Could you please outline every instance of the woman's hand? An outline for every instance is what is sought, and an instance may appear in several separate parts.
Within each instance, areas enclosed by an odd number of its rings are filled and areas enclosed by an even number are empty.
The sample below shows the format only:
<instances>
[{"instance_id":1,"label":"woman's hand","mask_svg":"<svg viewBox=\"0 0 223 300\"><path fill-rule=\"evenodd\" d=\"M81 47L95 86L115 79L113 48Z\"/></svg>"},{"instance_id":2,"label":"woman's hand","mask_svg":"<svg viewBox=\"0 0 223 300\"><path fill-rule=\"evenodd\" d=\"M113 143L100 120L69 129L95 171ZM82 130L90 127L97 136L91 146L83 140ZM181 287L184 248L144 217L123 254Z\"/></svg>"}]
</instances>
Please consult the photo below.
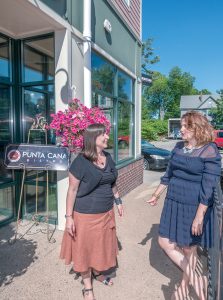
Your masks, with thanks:
<instances>
[{"instance_id":1,"label":"woman's hand","mask_svg":"<svg viewBox=\"0 0 223 300\"><path fill-rule=\"evenodd\" d=\"M203 228L203 217L200 217L196 216L193 221L192 226L192 234L196 236L198 236L202 234Z\"/></svg>"},{"instance_id":2,"label":"woman's hand","mask_svg":"<svg viewBox=\"0 0 223 300\"><path fill-rule=\"evenodd\" d=\"M119 204L118 206L117 204L117 208L119 216L122 217L124 216L124 209L122 204Z\"/></svg>"},{"instance_id":3,"label":"woman's hand","mask_svg":"<svg viewBox=\"0 0 223 300\"><path fill-rule=\"evenodd\" d=\"M71 217L67 217L66 222L66 231L74 238L75 238L76 232L73 218Z\"/></svg>"},{"instance_id":4,"label":"woman's hand","mask_svg":"<svg viewBox=\"0 0 223 300\"><path fill-rule=\"evenodd\" d=\"M153 196L147 201L145 202L149 203L151 206L156 206L158 201L158 197L154 196Z\"/></svg>"}]
</instances>

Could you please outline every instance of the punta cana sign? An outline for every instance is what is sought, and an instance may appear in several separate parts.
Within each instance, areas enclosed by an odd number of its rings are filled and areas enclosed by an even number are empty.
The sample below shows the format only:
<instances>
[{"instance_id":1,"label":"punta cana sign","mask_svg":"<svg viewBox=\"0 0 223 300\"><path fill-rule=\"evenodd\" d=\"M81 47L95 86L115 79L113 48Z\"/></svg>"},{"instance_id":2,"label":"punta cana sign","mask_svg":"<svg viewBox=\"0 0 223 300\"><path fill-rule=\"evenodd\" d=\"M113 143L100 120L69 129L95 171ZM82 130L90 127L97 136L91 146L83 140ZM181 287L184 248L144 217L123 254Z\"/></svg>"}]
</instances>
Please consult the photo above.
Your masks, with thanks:
<instances>
[{"instance_id":1,"label":"punta cana sign","mask_svg":"<svg viewBox=\"0 0 223 300\"><path fill-rule=\"evenodd\" d=\"M65 147L60 147L49 145L43 145L21 144L11 144L6 147L5 158L4 162L7 168L16 169L34 169L47 170L45 169L52 170L67 170L69 165L69 150Z\"/></svg>"}]
</instances>

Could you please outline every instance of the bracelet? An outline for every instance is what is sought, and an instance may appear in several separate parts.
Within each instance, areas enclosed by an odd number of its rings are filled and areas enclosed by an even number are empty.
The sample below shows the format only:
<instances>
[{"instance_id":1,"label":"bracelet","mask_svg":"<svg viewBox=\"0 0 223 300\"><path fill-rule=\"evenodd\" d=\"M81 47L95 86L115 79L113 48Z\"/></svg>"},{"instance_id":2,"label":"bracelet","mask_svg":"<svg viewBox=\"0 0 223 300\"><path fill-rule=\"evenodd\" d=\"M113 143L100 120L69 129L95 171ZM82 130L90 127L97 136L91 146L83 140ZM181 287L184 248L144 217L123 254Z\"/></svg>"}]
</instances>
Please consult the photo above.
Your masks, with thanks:
<instances>
[{"instance_id":1,"label":"bracelet","mask_svg":"<svg viewBox=\"0 0 223 300\"><path fill-rule=\"evenodd\" d=\"M116 205L122 204L122 200L119 196L119 198L114 198L114 201Z\"/></svg>"},{"instance_id":2,"label":"bracelet","mask_svg":"<svg viewBox=\"0 0 223 300\"><path fill-rule=\"evenodd\" d=\"M154 193L153 192L152 197L154 197L158 200L160 198L160 194L156 194Z\"/></svg>"},{"instance_id":3,"label":"bracelet","mask_svg":"<svg viewBox=\"0 0 223 300\"><path fill-rule=\"evenodd\" d=\"M71 215L66 215L65 213L65 218L72 217L72 213Z\"/></svg>"}]
</instances>

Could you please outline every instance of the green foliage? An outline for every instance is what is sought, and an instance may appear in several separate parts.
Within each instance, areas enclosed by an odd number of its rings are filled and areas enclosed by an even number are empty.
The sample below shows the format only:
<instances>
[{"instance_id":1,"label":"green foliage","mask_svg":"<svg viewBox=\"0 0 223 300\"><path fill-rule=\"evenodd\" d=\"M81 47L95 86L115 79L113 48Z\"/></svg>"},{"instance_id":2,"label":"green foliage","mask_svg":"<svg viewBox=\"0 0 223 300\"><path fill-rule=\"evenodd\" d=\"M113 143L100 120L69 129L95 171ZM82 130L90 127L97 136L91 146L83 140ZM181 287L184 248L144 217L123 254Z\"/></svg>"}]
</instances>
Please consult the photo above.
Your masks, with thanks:
<instances>
[{"instance_id":1,"label":"green foliage","mask_svg":"<svg viewBox=\"0 0 223 300\"><path fill-rule=\"evenodd\" d=\"M161 74L158 75L156 79L151 86L145 92L145 96L148 100L148 104L151 110L155 112L156 111L158 112L160 120L161 119L163 119L166 109L167 111L168 106L172 99L171 91L168 85L168 81L167 77Z\"/></svg>"},{"instance_id":2,"label":"green foliage","mask_svg":"<svg viewBox=\"0 0 223 300\"><path fill-rule=\"evenodd\" d=\"M150 68L150 66L160 61L160 57L154 54L154 50L152 47L153 40L152 38L148 38L147 40L143 42L142 47L142 63L141 67L142 73L149 75L153 74L153 72Z\"/></svg>"},{"instance_id":3,"label":"green foliage","mask_svg":"<svg viewBox=\"0 0 223 300\"><path fill-rule=\"evenodd\" d=\"M167 136L168 129L168 125L167 120L143 120L142 123L142 131L141 129L142 138L148 140L157 140L161 137L163 136Z\"/></svg>"},{"instance_id":4,"label":"green foliage","mask_svg":"<svg viewBox=\"0 0 223 300\"><path fill-rule=\"evenodd\" d=\"M219 96L219 98L216 105L216 108L212 108L210 111L210 115L212 116L212 123L214 127L222 126L223 124L223 90L222 88L219 92L218 90Z\"/></svg>"},{"instance_id":5,"label":"green foliage","mask_svg":"<svg viewBox=\"0 0 223 300\"><path fill-rule=\"evenodd\" d=\"M172 97L172 102L167 109L167 111L171 117L180 117L180 100L182 95L189 95L193 94L193 93L195 78L191 74L187 72L183 72L179 67L175 67L170 70L168 78L168 85L170 89Z\"/></svg>"}]
</instances>

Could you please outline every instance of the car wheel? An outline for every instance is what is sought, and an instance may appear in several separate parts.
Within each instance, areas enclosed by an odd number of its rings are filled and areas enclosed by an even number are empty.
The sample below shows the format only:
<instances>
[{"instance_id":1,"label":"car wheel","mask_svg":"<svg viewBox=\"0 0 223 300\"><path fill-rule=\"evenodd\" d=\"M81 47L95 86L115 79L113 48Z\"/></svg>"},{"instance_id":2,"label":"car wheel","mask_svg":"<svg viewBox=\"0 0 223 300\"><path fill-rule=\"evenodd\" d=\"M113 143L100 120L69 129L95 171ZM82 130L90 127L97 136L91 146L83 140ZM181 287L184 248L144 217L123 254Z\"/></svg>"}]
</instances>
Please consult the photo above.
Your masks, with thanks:
<instances>
[{"instance_id":1,"label":"car wheel","mask_svg":"<svg viewBox=\"0 0 223 300\"><path fill-rule=\"evenodd\" d=\"M149 162L144 158L143 167L144 170L149 170L150 168Z\"/></svg>"},{"instance_id":2,"label":"car wheel","mask_svg":"<svg viewBox=\"0 0 223 300\"><path fill-rule=\"evenodd\" d=\"M118 142L119 148L124 149L128 147L128 146L127 142L122 140L121 142L120 140L119 144Z\"/></svg>"}]
</instances>

